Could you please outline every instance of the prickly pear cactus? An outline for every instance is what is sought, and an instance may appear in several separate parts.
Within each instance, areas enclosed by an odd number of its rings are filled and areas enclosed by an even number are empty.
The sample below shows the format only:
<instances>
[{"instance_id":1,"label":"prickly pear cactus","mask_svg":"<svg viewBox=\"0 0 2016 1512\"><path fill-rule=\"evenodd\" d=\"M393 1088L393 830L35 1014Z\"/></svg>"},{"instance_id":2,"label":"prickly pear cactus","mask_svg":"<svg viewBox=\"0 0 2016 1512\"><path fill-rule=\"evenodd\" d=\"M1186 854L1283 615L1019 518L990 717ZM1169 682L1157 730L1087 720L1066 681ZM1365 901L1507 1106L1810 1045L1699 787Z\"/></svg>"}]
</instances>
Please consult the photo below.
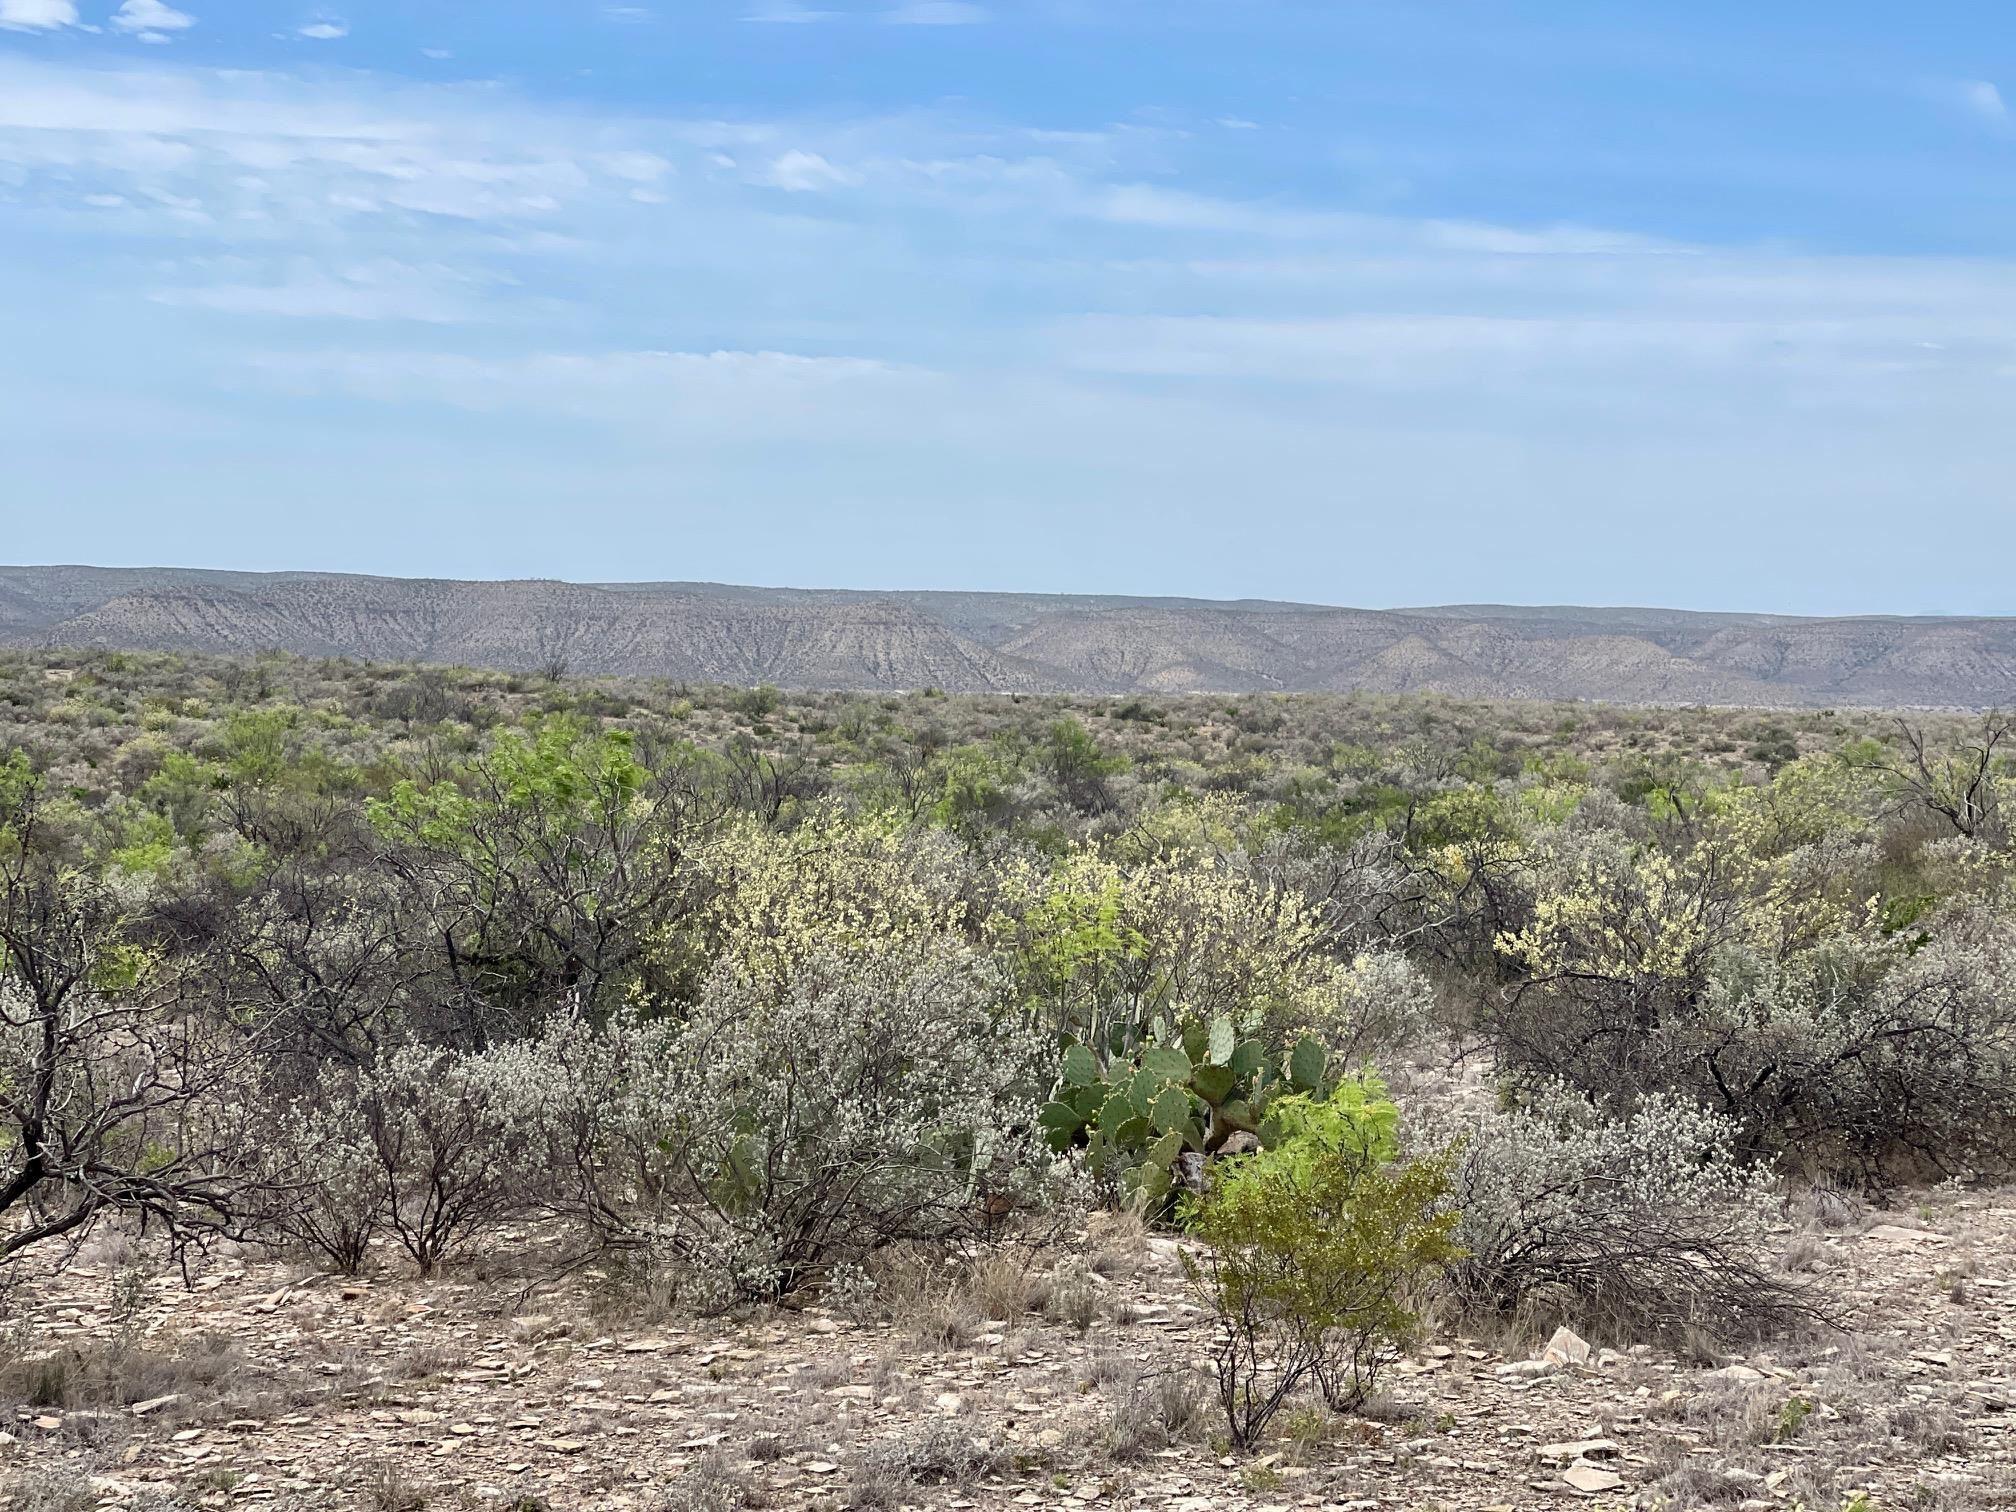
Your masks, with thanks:
<instances>
[{"instance_id":1,"label":"prickly pear cactus","mask_svg":"<svg viewBox=\"0 0 2016 1512\"><path fill-rule=\"evenodd\" d=\"M1229 1019L1187 1025L1178 1043L1148 1045L1131 1058L1115 1055L1103 1060L1088 1046L1072 1042L1064 1050L1058 1083L1038 1117L1051 1146L1060 1152L1081 1145L1095 1174L1115 1178L1129 1197L1153 1212L1167 1207L1176 1161L1186 1151L1211 1156L1239 1131L1265 1140L1267 1105L1276 1094L1291 1092L1326 1098L1332 1086L1327 1053L1318 1042L1304 1037L1279 1056L1269 1056L1261 1040L1239 1037Z\"/></svg>"}]
</instances>

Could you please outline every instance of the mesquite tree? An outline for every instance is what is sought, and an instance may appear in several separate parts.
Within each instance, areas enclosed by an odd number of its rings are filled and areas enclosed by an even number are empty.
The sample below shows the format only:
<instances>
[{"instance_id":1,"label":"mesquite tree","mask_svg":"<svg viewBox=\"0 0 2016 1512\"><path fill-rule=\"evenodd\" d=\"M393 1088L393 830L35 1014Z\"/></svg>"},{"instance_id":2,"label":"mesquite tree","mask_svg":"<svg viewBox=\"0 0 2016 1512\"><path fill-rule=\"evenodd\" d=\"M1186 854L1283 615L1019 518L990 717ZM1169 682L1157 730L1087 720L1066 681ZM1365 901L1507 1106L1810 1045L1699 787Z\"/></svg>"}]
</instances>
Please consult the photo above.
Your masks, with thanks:
<instances>
[{"instance_id":1,"label":"mesquite tree","mask_svg":"<svg viewBox=\"0 0 2016 1512\"><path fill-rule=\"evenodd\" d=\"M0 1262L44 1240L79 1236L108 1211L138 1215L178 1240L235 1229L250 1191L243 1177L230 1097L251 1040L244 1027L204 1010L149 936L145 906L114 880L89 875L66 858L59 839L46 833L39 783L20 756L0 765Z\"/></svg>"}]
</instances>

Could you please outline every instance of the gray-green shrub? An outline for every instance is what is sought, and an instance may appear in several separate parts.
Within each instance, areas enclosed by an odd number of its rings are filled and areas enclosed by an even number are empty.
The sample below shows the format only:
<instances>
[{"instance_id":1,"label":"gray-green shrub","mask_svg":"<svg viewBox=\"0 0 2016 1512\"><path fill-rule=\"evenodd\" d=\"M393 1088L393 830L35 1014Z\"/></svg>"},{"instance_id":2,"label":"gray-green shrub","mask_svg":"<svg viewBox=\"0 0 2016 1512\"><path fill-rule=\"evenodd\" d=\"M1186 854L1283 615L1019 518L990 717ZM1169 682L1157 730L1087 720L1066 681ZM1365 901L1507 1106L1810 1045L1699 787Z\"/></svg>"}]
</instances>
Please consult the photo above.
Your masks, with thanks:
<instances>
[{"instance_id":1,"label":"gray-green shrub","mask_svg":"<svg viewBox=\"0 0 2016 1512\"><path fill-rule=\"evenodd\" d=\"M1770 1174L1741 1164L1733 1149L1739 1130L1730 1119L1670 1094L1654 1093L1615 1113L1558 1084L1509 1109L1441 1110L1418 1118L1413 1137L1427 1149L1455 1148L1449 1198L1460 1255L1446 1269L1455 1298L1467 1309L1550 1318L1626 1330L1634 1337L1677 1336L1691 1329L1723 1337L1759 1333L1813 1309L1805 1291L1770 1268L1768 1246L1778 1207Z\"/></svg>"}]
</instances>

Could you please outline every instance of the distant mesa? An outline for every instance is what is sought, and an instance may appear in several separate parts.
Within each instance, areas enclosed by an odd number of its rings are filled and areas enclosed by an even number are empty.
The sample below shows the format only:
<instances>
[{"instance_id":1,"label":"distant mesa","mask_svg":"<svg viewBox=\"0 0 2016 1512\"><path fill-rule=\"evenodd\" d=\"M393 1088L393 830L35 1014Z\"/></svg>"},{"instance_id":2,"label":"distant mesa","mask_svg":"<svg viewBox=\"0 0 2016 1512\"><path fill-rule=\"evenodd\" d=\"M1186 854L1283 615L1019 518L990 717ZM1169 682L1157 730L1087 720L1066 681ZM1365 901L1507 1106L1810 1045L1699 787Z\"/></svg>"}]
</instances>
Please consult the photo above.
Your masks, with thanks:
<instances>
[{"instance_id":1,"label":"distant mesa","mask_svg":"<svg viewBox=\"0 0 2016 1512\"><path fill-rule=\"evenodd\" d=\"M1099 694L1280 691L1437 692L1461 696L1720 705L1972 707L2016 705L2016 618L1809 617L1651 609L1470 605L1375 611L1292 603L1085 595L780 589L697 583L577 584L544 580L494 582L345 575L50 566L0 568L0 645L240 653L278 649L309 656L448 663L533 672L561 662L574 674L618 674L800 688Z\"/></svg>"}]
</instances>

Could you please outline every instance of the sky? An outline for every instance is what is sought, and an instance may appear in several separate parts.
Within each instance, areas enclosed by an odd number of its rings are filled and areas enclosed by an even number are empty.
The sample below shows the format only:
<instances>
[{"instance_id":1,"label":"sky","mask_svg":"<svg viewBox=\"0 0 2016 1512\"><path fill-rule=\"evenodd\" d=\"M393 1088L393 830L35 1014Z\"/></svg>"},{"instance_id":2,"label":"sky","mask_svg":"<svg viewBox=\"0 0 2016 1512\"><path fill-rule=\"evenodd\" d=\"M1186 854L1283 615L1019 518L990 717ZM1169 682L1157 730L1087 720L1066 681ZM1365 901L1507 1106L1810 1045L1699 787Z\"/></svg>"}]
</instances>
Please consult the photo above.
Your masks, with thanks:
<instances>
[{"instance_id":1,"label":"sky","mask_svg":"<svg viewBox=\"0 0 2016 1512\"><path fill-rule=\"evenodd\" d=\"M1376 606L1463 602L1646 604L1806 613L2016 613L2016 23L2004 0L1463 4L1421 0L492 0L338 0L0 0L0 560L510 577L1248 596Z\"/></svg>"}]
</instances>

